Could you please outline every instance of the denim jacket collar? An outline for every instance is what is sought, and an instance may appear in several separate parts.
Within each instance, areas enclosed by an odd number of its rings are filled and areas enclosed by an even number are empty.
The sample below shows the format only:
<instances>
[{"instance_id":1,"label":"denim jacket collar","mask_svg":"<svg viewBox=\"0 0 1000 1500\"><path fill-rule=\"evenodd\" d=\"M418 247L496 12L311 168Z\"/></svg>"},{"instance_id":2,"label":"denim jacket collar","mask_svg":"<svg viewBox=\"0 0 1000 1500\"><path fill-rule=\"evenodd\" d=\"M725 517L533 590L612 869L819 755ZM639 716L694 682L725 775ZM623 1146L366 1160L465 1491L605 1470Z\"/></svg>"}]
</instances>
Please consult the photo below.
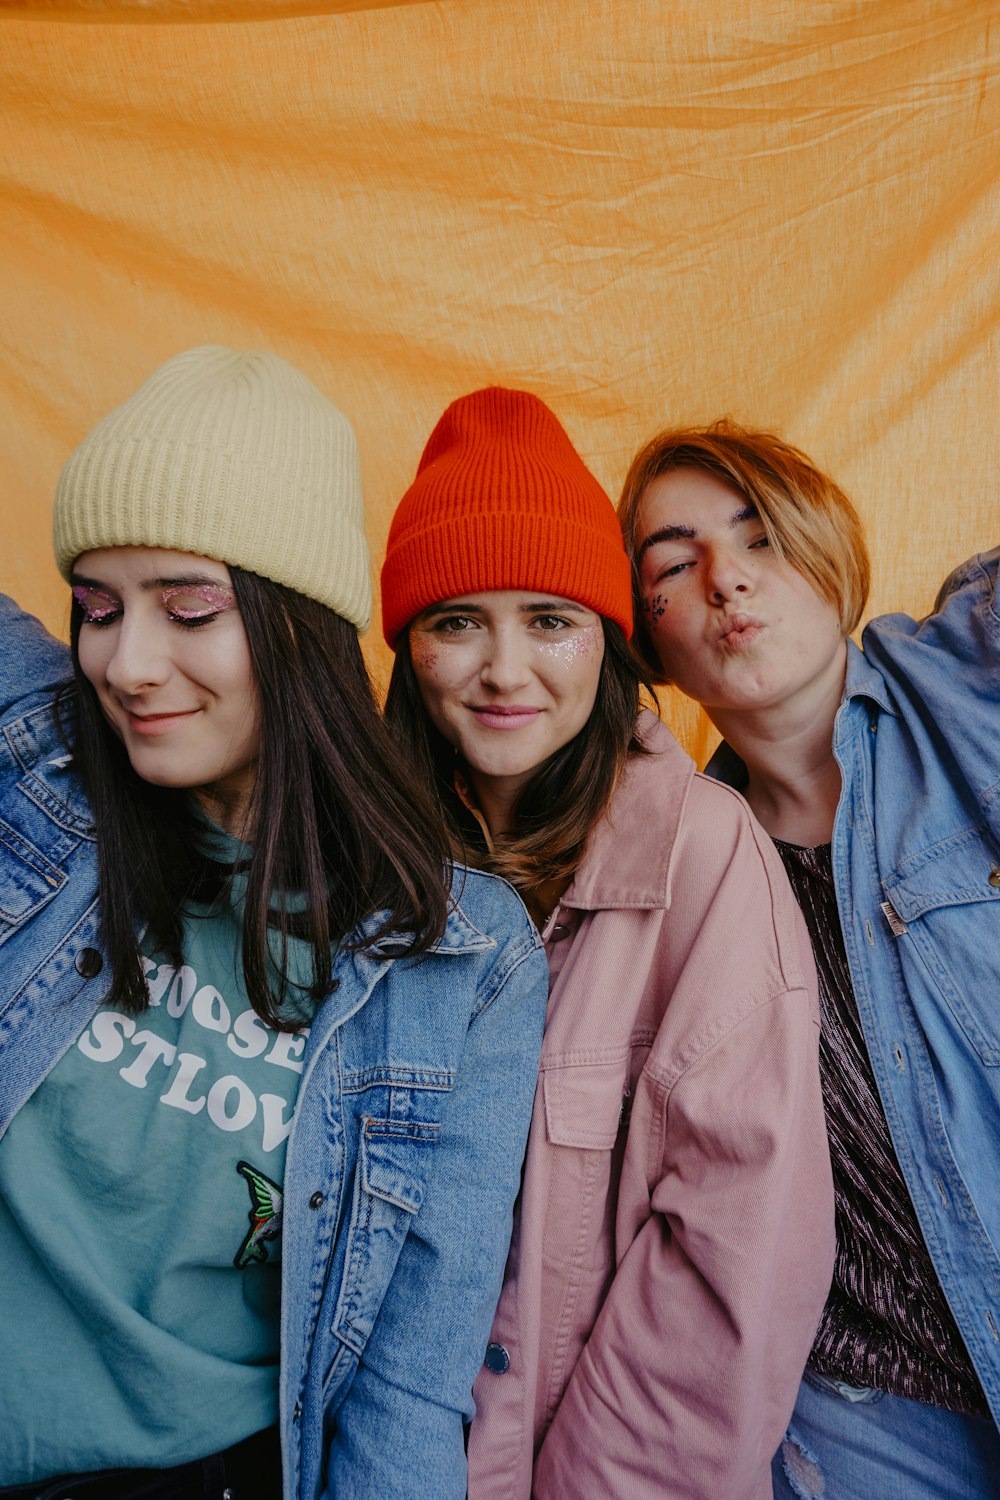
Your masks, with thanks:
<instances>
[{"instance_id":1,"label":"denim jacket collar","mask_svg":"<svg viewBox=\"0 0 1000 1500\"><path fill-rule=\"evenodd\" d=\"M864 697L876 703L880 710L896 717L897 712L881 674L867 662L863 652L852 640L848 639L847 665L843 703ZM838 736L835 731L835 743Z\"/></svg>"},{"instance_id":2,"label":"denim jacket collar","mask_svg":"<svg viewBox=\"0 0 1000 1500\"><path fill-rule=\"evenodd\" d=\"M631 758L605 817L593 829L582 861L560 905L583 910L669 908L671 901L671 879L676 838L695 767L664 724L648 711L641 712L636 731L649 754ZM649 814L655 802L656 818Z\"/></svg>"},{"instance_id":3,"label":"denim jacket collar","mask_svg":"<svg viewBox=\"0 0 1000 1500\"><path fill-rule=\"evenodd\" d=\"M456 899L449 909L444 933L428 951L435 954L461 954L487 951L496 946L495 940L480 931L466 916ZM359 953L367 953L377 960L404 956L410 945L410 937L388 933ZM385 911L369 915L356 929L356 936L366 936L378 930L385 919ZM461 887L461 871L459 871L459 896Z\"/></svg>"}]
</instances>

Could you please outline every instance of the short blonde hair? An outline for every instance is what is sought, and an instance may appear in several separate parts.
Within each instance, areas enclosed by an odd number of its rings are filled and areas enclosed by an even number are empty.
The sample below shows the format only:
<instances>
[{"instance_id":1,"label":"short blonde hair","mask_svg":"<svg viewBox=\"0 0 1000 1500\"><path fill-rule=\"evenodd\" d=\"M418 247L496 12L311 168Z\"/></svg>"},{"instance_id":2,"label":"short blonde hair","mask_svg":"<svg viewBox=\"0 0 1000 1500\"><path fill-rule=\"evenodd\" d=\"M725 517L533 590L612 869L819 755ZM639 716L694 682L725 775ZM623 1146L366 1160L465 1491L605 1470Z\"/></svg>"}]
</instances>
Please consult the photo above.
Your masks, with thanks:
<instances>
[{"instance_id":1,"label":"short blonde hair","mask_svg":"<svg viewBox=\"0 0 1000 1500\"><path fill-rule=\"evenodd\" d=\"M704 469L730 486L757 510L772 549L809 580L819 595L837 607L845 636L857 626L867 599L870 582L870 563L861 520L846 494L804 454L772 433L746 429L724 417L707 427L667 429L648 441L632 460L618 506L619 520L632 566L636 627L635 644L653 670L660 670L644 627L636 564L636 535L638 512L646 487L656 478L674 469Z\"/></svg>"}]
</instances>

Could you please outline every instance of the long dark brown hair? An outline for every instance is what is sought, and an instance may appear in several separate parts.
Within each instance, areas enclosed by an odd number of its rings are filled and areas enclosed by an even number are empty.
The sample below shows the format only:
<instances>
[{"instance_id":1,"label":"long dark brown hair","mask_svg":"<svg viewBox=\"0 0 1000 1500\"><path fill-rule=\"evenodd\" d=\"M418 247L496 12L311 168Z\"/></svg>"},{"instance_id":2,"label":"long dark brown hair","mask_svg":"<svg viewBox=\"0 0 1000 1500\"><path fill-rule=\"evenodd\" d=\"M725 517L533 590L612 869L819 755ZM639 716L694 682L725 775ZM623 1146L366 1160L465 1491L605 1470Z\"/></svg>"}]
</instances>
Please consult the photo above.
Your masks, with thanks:
<instances>
[{"instance_id":1,"label":"long dark brown hair","mask_svg":"<svg viewBox=\"0 0 1000 1500\"><path fill-rule=\"evenodd\" d=\"M331 989L331 945L366 947L390 933L399 934L407 954L425 953L443 934L449 906L449 839L429 797L380 715L353 625L316 601L234 566L229 572L245 629L260 700L260 741L256 782L247 817L251 845L242 932L242 964L248 999L263 1021L286 1030L300 1023L280 1015L291 984L286 969L288 939L303 938L312 946L312 995L319 1000ZM206 885L206 862L189 793L144 782L135 772L79 665L78 643L83 611L73 602L70 639L76 679L75 705L67 700L74 753L93 807L97 838L102 936L110 957L113 982L106 1002L134 1014L149 1004L135 927L145 924L153 945L179 966L184 906ZM358 923L375 912L382 917L368 936L354 934Z\"/></svg>"},{"instance_id":2,"label":"long dark brown hair","mask_svg":"<svg viewBox=\"0 0 1000 1500\"><path fill-rule=\"evenodd\" d=\"M645 752L635 730L642 688L654 693L646 670L630 652L620 625L602 617L605 648L594 709L583 729L539 768L523 788L513 810L513 831L498 838L489 852L483 850L455 787L456 753L427 716L412 663L408 630L399 639L385 707L386 720L436 796L442 816L451 831L454 855L506 877L534 910L533 895L541 885L570 879L581 860L590 831L607 810L629 756Z\"/></svg>"}]
</instances>

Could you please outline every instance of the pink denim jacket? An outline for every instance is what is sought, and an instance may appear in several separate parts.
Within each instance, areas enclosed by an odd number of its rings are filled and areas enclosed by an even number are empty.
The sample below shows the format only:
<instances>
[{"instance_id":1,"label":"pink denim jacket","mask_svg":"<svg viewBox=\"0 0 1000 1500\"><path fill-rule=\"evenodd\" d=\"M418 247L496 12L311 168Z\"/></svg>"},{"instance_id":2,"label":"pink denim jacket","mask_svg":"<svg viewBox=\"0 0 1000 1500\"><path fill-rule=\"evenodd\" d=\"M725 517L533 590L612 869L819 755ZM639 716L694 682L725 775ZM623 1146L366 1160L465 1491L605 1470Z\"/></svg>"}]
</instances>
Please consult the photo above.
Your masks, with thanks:
<instances>
[{"instance_id":1,"label":"pink denim jacket","mask_svg":"<svg viewBox=\"0 0 1000 1500\"><path fill-rule=\"evenodd\" d=\"M663 725L645 713L640 728L651 755L634 758L544 936L553 976L540 1076L511 1254L485 1364L477 1380L469 1450L469 1500L763 1500L772 1494L769 1464L785 1430L831 1278L834 1245L832 1185L818 1074L819 1013L813 962L805 928L778 857L740 797L699 774Z\"/></svg>"}]
</instances>

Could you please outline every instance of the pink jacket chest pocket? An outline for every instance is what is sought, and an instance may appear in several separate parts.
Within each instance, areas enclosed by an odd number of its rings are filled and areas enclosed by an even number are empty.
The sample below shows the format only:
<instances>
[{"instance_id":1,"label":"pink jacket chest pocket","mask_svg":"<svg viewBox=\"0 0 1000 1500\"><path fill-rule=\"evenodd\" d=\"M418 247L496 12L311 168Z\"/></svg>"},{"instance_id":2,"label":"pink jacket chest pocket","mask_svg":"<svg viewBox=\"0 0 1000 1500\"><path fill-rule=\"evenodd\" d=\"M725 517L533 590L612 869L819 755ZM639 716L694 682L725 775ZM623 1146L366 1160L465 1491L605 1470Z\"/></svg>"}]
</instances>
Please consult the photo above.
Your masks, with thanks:
<instances>
[{"instance_id":1,"label":"pink jacket chest pocket","mask_svg":"<svg viewBox=\"0 0 1000 1500\"><path fill-rule=\"evenodd\" d=\"M596 1057L591 1053L584 1062L564 1058L543 1063L542 1084L546 1122L547 1210L543 1241L545 1265L567 1273L607 1273L615 1261L614 1224L629 1105L629 1049L618 1049L612 1054Z\"/></svg>"}]
</instances>

